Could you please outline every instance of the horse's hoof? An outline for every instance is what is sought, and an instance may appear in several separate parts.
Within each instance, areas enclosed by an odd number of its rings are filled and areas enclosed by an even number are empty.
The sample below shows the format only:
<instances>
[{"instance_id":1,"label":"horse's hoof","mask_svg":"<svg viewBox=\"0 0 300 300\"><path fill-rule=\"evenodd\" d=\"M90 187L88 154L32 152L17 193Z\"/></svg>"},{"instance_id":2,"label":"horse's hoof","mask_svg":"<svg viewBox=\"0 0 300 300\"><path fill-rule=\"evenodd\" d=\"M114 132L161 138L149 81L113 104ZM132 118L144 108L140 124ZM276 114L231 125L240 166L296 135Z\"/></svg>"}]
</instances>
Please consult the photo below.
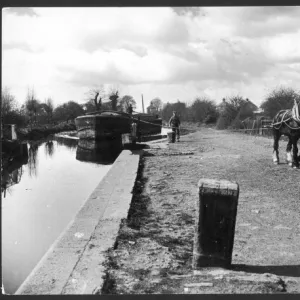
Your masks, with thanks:
<instances>
[{"instance_id":1,"label":"horse's hoof","mask_svg":"<svg viewBox=\"0 0 300 300\"><path fill-rule=\"evenodd\" d=\"M280 163L277 161L273 161L274 164L277 165Z\"/></svg>"},{"instance_id":2,"label":"horse's hoof","mask_svg":"<svg viewBox=\"0 0 300 300\"><path fill-rule=\"evenodd\" d=\"M295 169L299 169L300 167L299 166L295 166L294 164L293 168Z\"/></svg>"},{"instance_id":3,"label":"horse's hoof","mask_svg":"<svg viewBox=\"0 0 300 300\"><path fill-rule=\"evenodd\" d=\"M288 162L288 165L292 167L294 165L290 162Z\"/></svg>"}]
</instances>

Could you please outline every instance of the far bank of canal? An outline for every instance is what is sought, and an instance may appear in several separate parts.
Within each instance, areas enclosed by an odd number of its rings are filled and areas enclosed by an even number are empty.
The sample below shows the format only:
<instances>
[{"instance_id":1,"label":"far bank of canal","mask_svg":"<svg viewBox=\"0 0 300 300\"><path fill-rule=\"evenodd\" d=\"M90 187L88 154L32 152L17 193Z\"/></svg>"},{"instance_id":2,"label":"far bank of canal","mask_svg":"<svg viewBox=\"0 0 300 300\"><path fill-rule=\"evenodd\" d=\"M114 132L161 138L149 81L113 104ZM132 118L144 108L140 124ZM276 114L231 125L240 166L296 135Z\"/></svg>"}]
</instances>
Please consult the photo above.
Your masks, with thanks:
<instances>
[{"instance_id":1,"label":"far bank of canal","mask_svg":"<svg viewBox=\"0 0 300 300\"><path fill-rule=\"evenodd\" d=\"M72 140L56 139L40 143L28 144L29 152L28 162L16 171L17 183L6 189L6 194L2 193L2 280L6 293L13 294L18 288L72 219L97 185L109 170L112 162L105 164L77 160L78 155L77 140Z\"/></svg>"}]
</instances>

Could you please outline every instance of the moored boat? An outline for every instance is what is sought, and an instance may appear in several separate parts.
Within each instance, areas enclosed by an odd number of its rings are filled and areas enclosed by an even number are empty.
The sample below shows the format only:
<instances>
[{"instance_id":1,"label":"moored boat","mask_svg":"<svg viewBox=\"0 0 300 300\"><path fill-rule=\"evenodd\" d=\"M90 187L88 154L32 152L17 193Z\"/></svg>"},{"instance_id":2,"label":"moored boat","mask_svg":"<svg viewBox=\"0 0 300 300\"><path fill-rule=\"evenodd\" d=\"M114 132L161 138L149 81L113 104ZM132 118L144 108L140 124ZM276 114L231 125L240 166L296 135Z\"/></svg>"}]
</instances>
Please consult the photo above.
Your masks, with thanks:
<instances>
[{"instance_id":1,"label":"moored boat","mask_svg":"<svg viewBox=\"0 0 300 300\"><path fill-rule=\"evenodd\" d=\"M141 113L137 113L132 115L133 121L137 123L138 127L137 128L138 134L142 135L140 136L151 135L159 134L161 133L162 123L162 119L157 116L149 114Z\"/></svg>"},{"instance_id":2,"label":"moored boat","mask_svg":"<svg viewBox=\"0 0 300 300\"><path fill-rule=\"evenodd\" d=\"M75 124L77 129L79 139L100 139L108 137L115 137L126 133L130 133L131 129L131 125L132 121L129 114L112 111L103 111L99 112L90 113L86 115L77 117L75 120Z\"/></svg>"},{"instance_id":3,"label":"moored boat","mask_svg":"<svg viewBox=\"0 0 300 300\"><path fill-rule=\"evenodd\" d=\"M79 139L89 139L100 140L106 138L112 138L120 136L123 134L130 134L132 127L132 123L137 123L137 133L141 136L161 133L162 119L157 116L149 115L151 114L138 113L130 114L122 112L114 111L99 111L75 118L75 123L77 130Z\"/></svg>"}]
</instances>

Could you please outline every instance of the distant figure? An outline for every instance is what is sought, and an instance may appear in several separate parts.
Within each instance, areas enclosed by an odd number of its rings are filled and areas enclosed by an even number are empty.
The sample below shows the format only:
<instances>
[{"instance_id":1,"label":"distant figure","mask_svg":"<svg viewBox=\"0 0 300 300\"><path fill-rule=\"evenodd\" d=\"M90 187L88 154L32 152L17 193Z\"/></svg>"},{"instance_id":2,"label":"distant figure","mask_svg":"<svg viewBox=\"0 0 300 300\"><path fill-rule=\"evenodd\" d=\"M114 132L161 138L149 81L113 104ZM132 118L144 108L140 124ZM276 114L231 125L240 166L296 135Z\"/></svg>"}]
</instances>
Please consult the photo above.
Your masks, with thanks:
<instances>
[{"instance_id":1,"label":"distant figure","mask_svg":"<svg viewBox=\"0 0 300 300\"><path fill-rule=\"evenodd\" d=\"M129 106L127 110L128 114L132 114L133 112L133 108L131 104L129 104Z\"/></svg>"},{"instance_id":2,"label":"distant figure","mask_svg":"<svg viewBox=\"0 0 300 300\"><path fill-rule=\"evenodd\" d=\"M138 142L141 142L142 140L141 126L140 117L138 117L137 126L137 136Z\"/></svg>"},{"instance_id":3,"label":"distant figure","mask_svg":"<svg viewBox=\"0 0 300 300\"><path fill-rule=\"evenodd\" d=\"M175 140L177 135L177 141L179 141L180 137L180 121L179 116L178 116L176 111L173 111L173 115L170 119L169 122L169 126L172 127L172 130L175 134Z\"/></svg>"}]
</instances>

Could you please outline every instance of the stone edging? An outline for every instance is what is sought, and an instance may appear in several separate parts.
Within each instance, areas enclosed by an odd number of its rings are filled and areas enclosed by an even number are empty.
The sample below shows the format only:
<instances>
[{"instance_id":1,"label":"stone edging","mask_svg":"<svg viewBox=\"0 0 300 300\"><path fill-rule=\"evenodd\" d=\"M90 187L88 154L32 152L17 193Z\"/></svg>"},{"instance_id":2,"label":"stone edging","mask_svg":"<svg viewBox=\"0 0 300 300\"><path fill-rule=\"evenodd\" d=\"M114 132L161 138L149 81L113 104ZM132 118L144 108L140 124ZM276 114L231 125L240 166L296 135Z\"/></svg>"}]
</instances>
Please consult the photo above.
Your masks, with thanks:
<instances>
[{"instance_id":1,"label":"stone edging","mask_svg":"<svg viewBox=\"0 0 300 300\"><path fill-rule=\"evenodd\" d=\"M29 295L54 294L92 294L99 293L105 280L105 263L107 249L114 247L122 219L127 217L131 202L132 196L132 190L134 186L137 174L140 157L140 153L135 154L128 150L123 150L111 168L89 197L75 217L46 253L15 294L20 295L31 294Z\"/></svg>"}]
</instances>

